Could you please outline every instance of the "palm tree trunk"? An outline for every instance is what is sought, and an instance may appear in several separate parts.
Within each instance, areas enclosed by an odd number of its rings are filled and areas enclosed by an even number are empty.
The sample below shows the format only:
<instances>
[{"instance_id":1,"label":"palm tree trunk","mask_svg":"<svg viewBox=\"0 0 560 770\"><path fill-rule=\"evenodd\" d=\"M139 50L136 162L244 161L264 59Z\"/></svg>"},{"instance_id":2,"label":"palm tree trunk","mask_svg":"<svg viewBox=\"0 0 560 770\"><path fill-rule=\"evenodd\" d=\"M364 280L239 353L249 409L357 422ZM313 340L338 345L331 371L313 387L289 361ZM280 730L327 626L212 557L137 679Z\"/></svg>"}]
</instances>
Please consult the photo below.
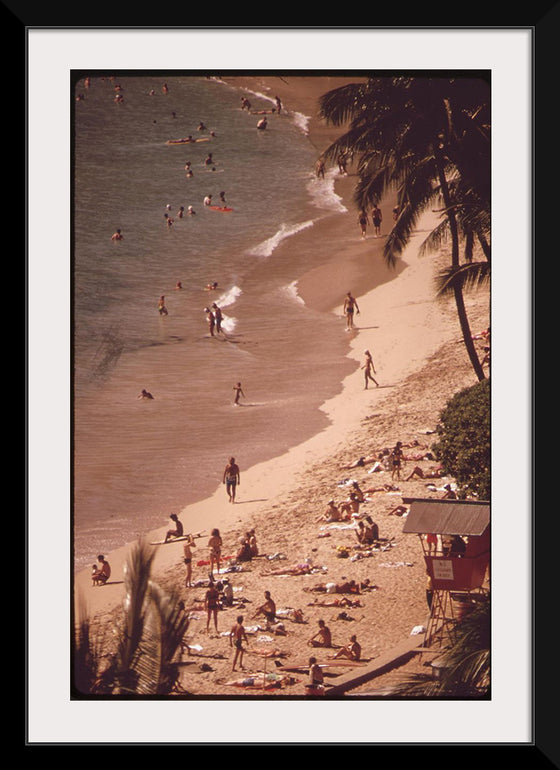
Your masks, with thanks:
<instances>
[{"instance_id":1,"label":"palm tree trunk","mask_svg":"<svg viewBox=\"0 0 560 770\"><path fill-rule=\"evenodd\" d=\"M434 144L434 158L447 213L452 242L452 267L459 267L459 238L457 222L448 186L439 142L437 138ZM458 316L465 346L470 360L476 375L479 381L486 378L473 341L461 287L455 285L454 293Z\"/></svg>"},{"instance_id":2,"label":"palm tree trunk","mask_svg":"<svg viewBox=\"0 0 560 770\"><path fill-rule=\"evenodd\" d=\"M483 234L477 231L477 236L482 249L487 261L490 262L490 247L487 240Z\"/></svg>"}]
</instances>

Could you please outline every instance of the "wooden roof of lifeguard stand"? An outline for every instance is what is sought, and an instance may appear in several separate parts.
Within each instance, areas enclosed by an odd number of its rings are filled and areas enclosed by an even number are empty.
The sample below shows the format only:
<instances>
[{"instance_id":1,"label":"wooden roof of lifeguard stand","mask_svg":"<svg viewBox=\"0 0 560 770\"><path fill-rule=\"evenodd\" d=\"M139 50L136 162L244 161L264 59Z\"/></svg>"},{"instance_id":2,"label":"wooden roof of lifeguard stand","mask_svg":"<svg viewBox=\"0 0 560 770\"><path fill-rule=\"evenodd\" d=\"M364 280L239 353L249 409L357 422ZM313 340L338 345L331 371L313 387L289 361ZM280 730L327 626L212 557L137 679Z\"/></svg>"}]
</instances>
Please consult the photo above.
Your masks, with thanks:
<instances>
[{"instance_id":1,"label":"wooden roof of lifeguard stand","mask_svg":"<svg viewBox=\"0 0 560 770\"><path fill-rule=\"evenodd\" d=\"M490 526L490 503L483 501L423 498L403 498L403 503L410 504L410 509L403 528L403 533L432 533L444 535L456 535L471 537L481 537Z\"/></svg>"},{"instance_id":2,"label":"wooden roof of lifeguard stand","mask_svg":"<svg viewBox=\"0 0 560 770\"><path fill-rule=\"evenodd\" d=\"M403 533L415 533L419 535L423 550L426 568L434 594L429 623L425 639L426 644L432 644L439 631L452 628L458 614L453 601L467 598L472 600L474 594L483 592L490 561L490 503L483 501L413 498L403 498L403 502L411 507L403 527ZM455 538L461 546L461 550L456 550L453 542Z\"/></svg>"}]
</instances>

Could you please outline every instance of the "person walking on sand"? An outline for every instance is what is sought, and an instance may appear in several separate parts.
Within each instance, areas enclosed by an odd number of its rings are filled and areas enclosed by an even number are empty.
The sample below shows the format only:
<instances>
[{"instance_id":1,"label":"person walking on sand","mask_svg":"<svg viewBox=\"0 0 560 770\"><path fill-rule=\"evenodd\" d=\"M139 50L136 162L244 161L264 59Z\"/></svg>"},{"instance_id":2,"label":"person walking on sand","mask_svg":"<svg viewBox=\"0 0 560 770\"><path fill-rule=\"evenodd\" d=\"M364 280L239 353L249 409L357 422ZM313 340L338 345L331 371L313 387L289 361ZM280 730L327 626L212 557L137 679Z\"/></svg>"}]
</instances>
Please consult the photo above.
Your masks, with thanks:
<instances>
[{"instance_id":1,"label":"person walking on sand","mask_svg":"<svg viewBox=\"0 0 560 770\"><path fill-rule=\"evenodd\" d=\"M360 227L361 233L361 237L365 240L368 223L368 219L367 212L363 209L359 212L357 221Z\"/></svg>"},{"instance_id":2,"label":"person walking on sand","mask_svg":"<svg viewBox=\"0 0 560 770\"><path fill-rule=\"evenodd\" d=\"M382 234L380 229L382 220L382 212L375 203L371 213L372 222L374 227L375 237L378 237Z\"/></svg>"},{"instance_id":3,"label":"person walking on sand","mask_svg":"<svg viewBox=\"0 0 560 770\"><path fill-rule=\"evenodd\" d=\"M219 575L220 564L222 545L222 540L219 529L214 528L211 533L208 543L208 547L210 552L210 572L213 576L214 568L215 566Z\"/></svg>"},{"instance_id":4,"label":"person walking on sand","mask_svg":"<svg viewBox=\"0 0 560 770\"><path fill-rule=\"evenodd\" d=\"M184 561L186 568L185 587L192 587L192 559L193 555L192 548L196 548L196 544L192 535L193 534L189 534L185 543L183 551L184 551Z\"/></svg>"},{"instance_id":5,"label":"person walking on sand","mask_svg":"<svg viewBox=\"0 0 560 770\"><path fill-rule=\"evenodd\" d=\"M345 299L344 304L343 311L346 316L347 326L347 331L354 327L353 317L354 319L354 312L360 315L360 311L356 300L349 290Z\"/></svg>"},{"instance_id":6,"label":"person walking on sand","mask_svg":"<svg viewBox=\"0 0 560 770\"><path fill-rule=\"evenodd\" d=\"M246 397L242 389L241 383L239 382L232 388L235 392L234 402L234 406L237 406L239 404L239 400L240 396Z\"/></svg>"},{"instance_id":7,"label":"person walking on sand","mask_svg":"<svg viewBox=\"0 0 560 770\"><path fill-rule=\"evenodd\" d=\"M243 623L244 619L243 616L237 616L236 623L232 628L229 637L230 643L230 647L235 647L235 653L232 666L232 671L236 671L235 670L238 659L240 668L243 671L243 655L246 649L242 646L244 641L248 646L248 638Z\"/></svg>"},{"instance_id":8,"label":"person walking on sand","mask_svg":"<svg viewBox=\"0 0 560 770\"><path fill-rule=\"evenodd\" d=\"M229 500L232 504L235 503L236 488L240 483L240 473L239 468L235 461L235 457L230 457L229 462L226 466L223 476L223 481L226 485L226 489Z\"/></svg>"},{"instance_id":9,"label":"person walking on sand","mask_svg":"<svg viewBox=\"0 0 560 770\"><path fill-rule=\"evenodd\" d=\"M368 379L375 383L378 388L380 384L373 378L372 372L376 373L373 360L370 351L366 349L364 352L365 358L365 362L361 369L364 370L365 384L365 389L368 389Z\"/></svg>"}]
</instances>

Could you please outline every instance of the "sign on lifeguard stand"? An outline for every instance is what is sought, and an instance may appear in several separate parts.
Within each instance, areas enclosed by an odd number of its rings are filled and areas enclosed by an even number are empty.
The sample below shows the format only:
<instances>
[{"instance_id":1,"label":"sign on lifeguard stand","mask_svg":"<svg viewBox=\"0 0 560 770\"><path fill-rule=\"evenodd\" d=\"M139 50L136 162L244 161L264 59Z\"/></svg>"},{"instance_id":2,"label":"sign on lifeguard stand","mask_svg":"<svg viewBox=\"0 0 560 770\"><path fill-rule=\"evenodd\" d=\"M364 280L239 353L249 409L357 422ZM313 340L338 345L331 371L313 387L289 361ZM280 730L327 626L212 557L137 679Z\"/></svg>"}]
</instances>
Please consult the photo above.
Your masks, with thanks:
<instances>
[{"instance_id":1,"label":"sign on lifeguard stand","mask_svg":"<svg viewBox=\"0 0 560 770\"><path fill-rule=\"evenodd\" d=\"M415 533L419 535L423 550L427 575L430 579L433 595L428 626L425 637L425 644L433 643L437 636L442 639L444 630L452 636L455 623L469 601L473 601L473 593L478 594L483 591L487 581L490 558L490 507L489 502L427 499L421 498L403 498L403 502L411 506L403 529L403 533Z\"/></svg>"}]
</instances>

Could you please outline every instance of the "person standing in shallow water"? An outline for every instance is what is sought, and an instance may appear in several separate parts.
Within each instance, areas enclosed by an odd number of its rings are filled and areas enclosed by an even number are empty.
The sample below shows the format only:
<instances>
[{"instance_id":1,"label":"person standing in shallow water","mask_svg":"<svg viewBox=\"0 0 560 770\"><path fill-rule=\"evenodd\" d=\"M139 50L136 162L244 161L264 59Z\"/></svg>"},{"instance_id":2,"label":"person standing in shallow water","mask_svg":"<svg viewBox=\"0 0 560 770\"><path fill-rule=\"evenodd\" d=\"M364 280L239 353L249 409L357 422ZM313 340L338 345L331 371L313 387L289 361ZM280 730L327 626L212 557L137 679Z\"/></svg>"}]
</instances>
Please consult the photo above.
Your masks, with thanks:
<instances>
[{"instance_id":1,"label":"person standing in shallow water","mask_svg":"<svg viewBox=\"0 0 560 770\"><path fill-rule=\"evenodd\" d=\"M232 388L235 392L234 403L234 405L238 405L240 396L246 397L242 389L241 383L239 382Z\"/></svg>"},{"instance_id":2,"label":"person standing in shallow water","mask_svg":"<svg viewBox=\"0 0 560 770\"><path fill-rule=\"evenodd\" d=\"M214 302L212 305L212 309L215 321L215 327L217 333L221 333L222 329L221 328L223 316L222 312L218 305Z\"/></svg>"},{"instance_id":3,"label":"person standing in shallow water","mask_svg":"<svg viewBox=\"0 0 560 770\"><path fill-rule=\"evenodd\" d=\"M360 313L358 305L355 299L349 290L346 297L344 304L343 311L346 316L347 324L347 330L353 329L354 325L353 320L355 311L358 315Z\"/></svg>"},{"instance_id":4,"label":"person standing in shallow water","mask_svg":"<svg viewBox=\"0 0 560 770\"><path fill-rule=\"evenodd\" d=\"M216 320L215 317L210 308L206 307L204 311L207 315L207 320L209 328L210 334L213 338L215 336L214 333L215 324Z\"/></svg>"},{"instance_id":5,"label":"person standing in shallow water","mask_svg":"<svg viewBox=\"0 0 560 770\"><path fill-rule=\"evenodd\" d=\"M229 462L224 470L223 481L226 485L226 489L230 503L235 503L236 489L240 482L240 473L239 468L235 461L235 457L230 457Z\"/></svg>"}]
</instances>

